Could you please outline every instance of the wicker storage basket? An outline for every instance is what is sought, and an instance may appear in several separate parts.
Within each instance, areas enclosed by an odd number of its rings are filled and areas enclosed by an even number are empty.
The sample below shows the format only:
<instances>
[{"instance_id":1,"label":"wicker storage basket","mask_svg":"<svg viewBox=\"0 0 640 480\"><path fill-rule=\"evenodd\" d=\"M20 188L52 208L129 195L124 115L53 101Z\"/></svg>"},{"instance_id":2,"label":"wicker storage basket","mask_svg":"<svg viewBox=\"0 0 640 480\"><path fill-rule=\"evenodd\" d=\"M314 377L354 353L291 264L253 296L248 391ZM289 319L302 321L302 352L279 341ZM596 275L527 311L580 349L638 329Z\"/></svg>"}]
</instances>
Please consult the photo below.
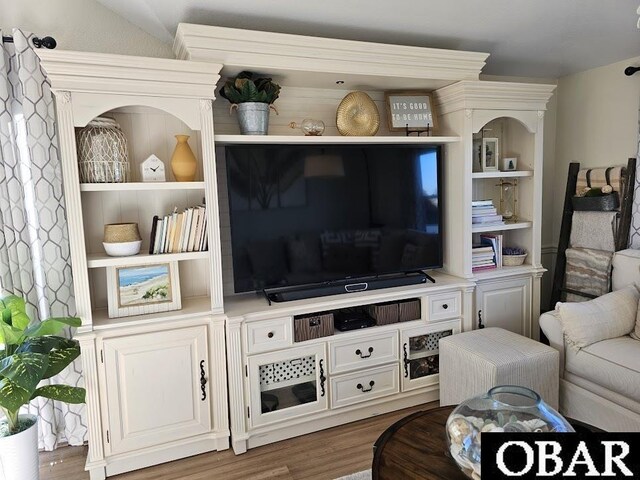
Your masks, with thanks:
<instances>
[{"instance_id":1,"label":"wicker storage basket","mask_svg":"<svg viewBox=\"0 0 640 480\"><path fill-rule=\"evenodd\" d=\"M527 256L526 252L525 254L519 255L504 255L502 256L502 260L503 266L518 266L523 264Z\"/></svg>"},{"instance_id":2,"label":"wicker storage basket","mask_svg":"<svg viewBox=\"0 0 640 480\"><path fill-rule=\"evenodd\" d=\"M370 305L366 307L367 313L375 320L377 325L384 325L396 323L399 321L399 310L397 302L387 302L378 304Z\"/></svg>"},{"instance_id":3,"label":"wicker storage basket","mask_svg":"<svg viewBox=\"0 0 640 480\"><path fill-rule=\"evenodd\" d=\"M294 317L294 342L301 342L312 339L333 335L334 331L334 317L332 312L326 312L310 315L302 315Z\"/></svg>"},{"instance_id":4,"label":"wicker storage basket","mask_svg":"<svg viewBox=\"0 0 640 480\"><path fill-rule=\"evenodd\" d=\"M613 192L609 194L600 196L584 197L580 197L576 196L572 197L572 202L574 211L611 211L616 210L619 206L619 197L618 192Z\"/></svg>"},{"instance_id":5,"label":"wicker storage basket","mask_svg":"<svg viewBox=\"0 0 640 480\"><path fill-rule=\"evenodd\" d=\"M421 318L421 303L419 299L410 299L398 303L399 317L399 321L402 322L408 321L417 320Z\"/></svg>"}]
</instances>

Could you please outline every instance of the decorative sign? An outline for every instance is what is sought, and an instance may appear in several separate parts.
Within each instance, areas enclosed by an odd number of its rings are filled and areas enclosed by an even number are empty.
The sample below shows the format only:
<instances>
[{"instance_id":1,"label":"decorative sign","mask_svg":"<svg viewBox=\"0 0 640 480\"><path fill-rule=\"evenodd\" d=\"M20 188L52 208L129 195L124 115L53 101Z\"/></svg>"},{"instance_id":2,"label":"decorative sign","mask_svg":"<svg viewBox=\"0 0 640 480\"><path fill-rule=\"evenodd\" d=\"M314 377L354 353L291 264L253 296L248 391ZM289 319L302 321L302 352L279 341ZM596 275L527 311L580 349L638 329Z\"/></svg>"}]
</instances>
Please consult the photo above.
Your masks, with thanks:
<instances>
[{"instance_id":1,"label":"decorative sign","mask_svg":"<svg viewBox=\"0 0 640 480\"><path fill-rule=\"evenodd\" d=\"M420 132L425 131L433 132L436 128L436 114L434 110L432 101L431 94L424 92L387 92L385 95L386 99L389 130L394 131Z\"/></svg>"}]
</instances>

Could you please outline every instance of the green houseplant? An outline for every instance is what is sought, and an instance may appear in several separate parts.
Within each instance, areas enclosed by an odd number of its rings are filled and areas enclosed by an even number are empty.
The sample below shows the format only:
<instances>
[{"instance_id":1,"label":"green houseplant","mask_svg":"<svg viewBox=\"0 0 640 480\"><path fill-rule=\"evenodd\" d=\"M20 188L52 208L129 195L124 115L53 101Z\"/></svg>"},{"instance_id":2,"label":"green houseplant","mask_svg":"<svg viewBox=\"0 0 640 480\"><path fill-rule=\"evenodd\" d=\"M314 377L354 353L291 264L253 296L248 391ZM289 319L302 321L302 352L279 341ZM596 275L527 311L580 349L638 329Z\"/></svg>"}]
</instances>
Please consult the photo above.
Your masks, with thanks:
<instances>
[{"instance_id":1,"label":"green houseplant","mask_svg":"<svg viewBox=\"0 0 640 480\"><path fill-rule=\"evenodd\" d=\"M77 341L56 335L68 326L78 327L82 324L79 318L51 318L30 326L30 320L26 312L25 302L22 298L3 292L0 296L0 409L6 418L0 422L0 463L7 479L18 478L37 478L38 472L37 427L35 416L19 415L19 410L37 396L75 404L85 402L85 389L66 385L45 385L38 387L41 381L58 374L79 356L81 350Z\"/></svg>"},{"instance_id":2,"label":"green houseplant","mask_svg":"<svg viewBox=\"0 0 640 480\"><path fill-rule=\"evenodd\" d=\"M220 90L220 95L231 102L230 113L237 108L240 128L242 134L251 135L266 135L268 130L269 110L273 109L277 115L278 113L272 104L279 96L281 87L270 78L264 77L254 79L253 72L243 71L234 78L228 79Z\"/></svg>"}]
</instances>

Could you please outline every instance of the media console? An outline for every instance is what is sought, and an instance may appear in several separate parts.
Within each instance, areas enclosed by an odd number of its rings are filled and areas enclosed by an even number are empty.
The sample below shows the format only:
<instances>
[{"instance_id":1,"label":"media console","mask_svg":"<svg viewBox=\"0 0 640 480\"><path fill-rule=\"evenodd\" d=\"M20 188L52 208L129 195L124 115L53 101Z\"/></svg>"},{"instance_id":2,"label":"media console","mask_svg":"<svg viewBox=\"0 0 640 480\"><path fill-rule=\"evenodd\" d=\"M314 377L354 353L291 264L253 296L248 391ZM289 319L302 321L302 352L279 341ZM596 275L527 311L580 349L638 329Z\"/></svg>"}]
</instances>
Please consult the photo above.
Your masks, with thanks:
<instances>
[{"instance_id":1,"label":"media console","mask_svg":"<svg viewBox=\"0 0 640 480\"><path fill-rule=\"evenodd\" d=\"M473 282L436 272L434 284L422 282L418 284L319 297L299 299L266 305L263 298L250 293L225 298L225 310L227 317L227 352L229 363L229 385L232 443L235 453L241 453L250 448L345 423L438 399L438 342L440 338L457 333L471 325ZM345 319L365 322L354 329L340 330Z\"/></svg>"}]
</instances>

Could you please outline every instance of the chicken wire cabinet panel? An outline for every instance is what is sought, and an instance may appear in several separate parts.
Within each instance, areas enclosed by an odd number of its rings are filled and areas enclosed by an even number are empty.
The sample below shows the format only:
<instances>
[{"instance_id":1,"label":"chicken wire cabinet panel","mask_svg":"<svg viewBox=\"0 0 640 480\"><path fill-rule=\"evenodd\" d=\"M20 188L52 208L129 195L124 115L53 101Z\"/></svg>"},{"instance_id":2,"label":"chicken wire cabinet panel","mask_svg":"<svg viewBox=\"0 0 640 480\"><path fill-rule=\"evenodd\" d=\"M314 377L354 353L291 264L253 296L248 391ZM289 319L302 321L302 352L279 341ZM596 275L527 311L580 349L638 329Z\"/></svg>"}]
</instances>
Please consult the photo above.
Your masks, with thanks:
<instances>
[{"instance_id":1,"label":"chicken wire cabinet panel","mask_svg":"<svg viewBox=\"0 0 640 480\"><path fill-rule=\"evenodd\" d=\"M328 408L328 392L327 379L328 371L324 344L310 346L251 356L248 360L248 387L251 400L248 415L251 425L261 425L324 410Z\"/></svg>"},{"instance_id":2,"label":"chicken wire cabinet panel","mask_svg":"<svg viewBox=\"0 0 640 480\"><path fill-rule=\"evenodd\" d=\"M406 391L439 383L439 339L461 332L458 320L450 321L424 326L401 330L401 368L402 390Z\"/></svg>"}]
</instances>

